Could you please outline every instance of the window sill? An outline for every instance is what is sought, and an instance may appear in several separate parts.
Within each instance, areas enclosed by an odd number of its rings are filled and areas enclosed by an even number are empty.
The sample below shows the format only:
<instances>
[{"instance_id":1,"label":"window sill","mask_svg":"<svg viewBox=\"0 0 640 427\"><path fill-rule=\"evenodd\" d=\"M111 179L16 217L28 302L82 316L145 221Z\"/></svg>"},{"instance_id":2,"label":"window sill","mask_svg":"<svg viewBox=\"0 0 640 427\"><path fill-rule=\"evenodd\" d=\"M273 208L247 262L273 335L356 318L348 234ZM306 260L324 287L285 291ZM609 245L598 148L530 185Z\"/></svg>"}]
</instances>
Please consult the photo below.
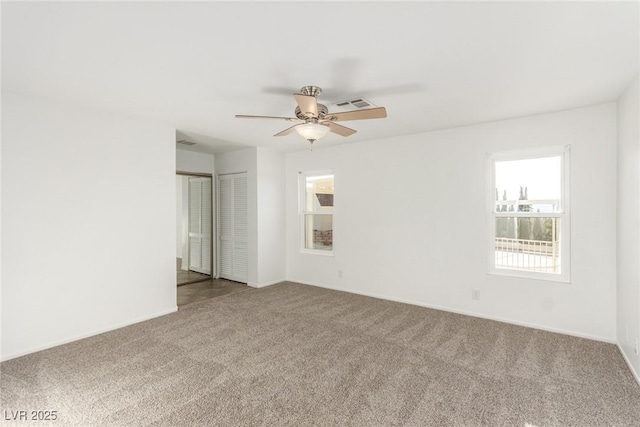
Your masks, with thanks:
<instances>
[{"instance_id":1,"label":"window sill","mask_svg":"<svg viewBox=\"0 0 640 427\"><path fill-rule=\"evenodd\" d=\"M333 257L335 252L331 251L320 250L306 249L301 249L300 253L305 254L313 255L328 256Z\"/></svg>"},{"instance_id":2,"label":"window sill","mask_svg":"<svg viewBox=\"0 0 640 427\"><path fill-rule=\"evenodd\" d=\"M487 273L492 276L499 276L517 278L534 280L560 283L571 284L570 278L565 275L560 274L544 273L540 273L524 271L505 269L492 269Z\"/></svg>"}]
</instances>

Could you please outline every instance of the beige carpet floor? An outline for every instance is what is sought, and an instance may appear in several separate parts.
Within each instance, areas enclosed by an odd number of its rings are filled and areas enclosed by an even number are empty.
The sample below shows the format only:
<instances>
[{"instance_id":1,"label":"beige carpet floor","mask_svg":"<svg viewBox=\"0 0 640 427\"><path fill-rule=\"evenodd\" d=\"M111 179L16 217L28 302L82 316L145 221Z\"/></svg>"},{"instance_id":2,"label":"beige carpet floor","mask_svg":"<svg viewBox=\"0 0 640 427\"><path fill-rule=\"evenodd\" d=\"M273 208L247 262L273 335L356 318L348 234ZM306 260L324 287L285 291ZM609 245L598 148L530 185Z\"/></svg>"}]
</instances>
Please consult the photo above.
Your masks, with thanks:
<instances>
[{"instance_id":1,"label":"beige carpet floor","mask_svg":"<svg viewBox=\"0 0 640 427\"><path fill-rule=\"evenodd\" d=\"M614 345L434 310L291 283L284 283L266 288L233 294L187 306L176 313L0 364L2 417L11 410L57 410L57 422L33 422L33 425L132 426L162 425L171 426L521 426L640 426L640 390ZM26 422L2 421L3 425L30 425Z\"/></svg>"}]
</instances>

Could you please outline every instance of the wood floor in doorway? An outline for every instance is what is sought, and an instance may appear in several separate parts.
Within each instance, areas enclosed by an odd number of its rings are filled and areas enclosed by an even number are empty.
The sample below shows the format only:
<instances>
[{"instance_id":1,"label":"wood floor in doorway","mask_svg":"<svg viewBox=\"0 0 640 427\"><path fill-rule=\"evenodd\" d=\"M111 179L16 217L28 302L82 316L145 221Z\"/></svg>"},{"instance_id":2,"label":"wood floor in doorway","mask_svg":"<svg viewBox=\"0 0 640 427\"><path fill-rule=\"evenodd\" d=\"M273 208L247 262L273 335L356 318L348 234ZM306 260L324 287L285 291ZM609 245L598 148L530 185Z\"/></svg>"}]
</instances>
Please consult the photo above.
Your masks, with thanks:
<instances>
[{"instance_id":1,"label":"wood floor in doorway","mask_svg":"<svg viewBox=\"0 0 640 427\"><path fill-rule=\"evenodd\" d=\"M212 298L234 293L240 292L253 289L245 284L223 279L214 279L209 275L181 269L181 258L176 258L177 278L177 306L183 306L192 303L206 300Z\"/></svg>"},{"instance_id":2,"label":"wood floor in doorway","mask_svg":"<svg viewBox=\"0 0 640 427\"><path fill-rule=\"evenodd\" d=\"M179 286L197 282L211 279L210 275L203 274L188 270L184 270L181 268L182 262L181 258L176 258L177 280L177 285Z\"/></svg>"},{"instance_id":3,"label":"wood floor in doorway","mask_svg":"<svg viewBox=\"0 0 640 427\"><path fill-rule=\"evenodd\" d=\"M212 298L234 293L251 290L252 288L244 284L223 279L210 279L205 281L179 286L177 288L177 305L180 307L192 303L206 300Z\"/></svg>"},{"instance_id":4,"label":"wood floor in doorway","mask_svg":"<svg viewBox=\"0 0 640 427\"><path fill-rule=\"evenodd\" d=\"M197 282L209 280L211 279L211 276L191 271L187 271L178 269L177 274L177 286L180 286Z\"/></svg>"}]
</instances>

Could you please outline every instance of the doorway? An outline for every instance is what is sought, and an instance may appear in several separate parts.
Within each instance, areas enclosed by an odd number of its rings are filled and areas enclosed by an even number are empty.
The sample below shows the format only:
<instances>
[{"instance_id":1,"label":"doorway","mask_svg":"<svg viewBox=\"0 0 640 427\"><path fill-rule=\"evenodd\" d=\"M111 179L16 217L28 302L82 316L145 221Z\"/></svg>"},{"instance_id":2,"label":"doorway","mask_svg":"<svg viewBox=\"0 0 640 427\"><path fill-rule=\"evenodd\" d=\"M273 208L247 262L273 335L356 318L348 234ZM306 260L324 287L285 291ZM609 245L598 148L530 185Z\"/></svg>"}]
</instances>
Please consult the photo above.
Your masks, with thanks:
<instances>
[{"instance_id":1,"label":"doorway","mask_svg":"<svg viewBox=\"0 0 640 427\"><path fill-rule=\"evenodd\" d=\"M186 306L220 296L253 289L244 284L228 280L216 276L221 271L216 265L214 255L217 251L217 243L213 238L214 232L214 192L212 175L177 172L176 177L176 237L177 281L177 304L180 309ZM241 206L246 205L246 177L234 186L235 190L234 199ZM246 215L239 212L234 215L233 223L236 229L246 229ZM236 253L241 252L236 246ZM235 269L244 270L241 266ZM223 225L228 223L223 220Z\"/></svg>"},{"instance_id":2,"label":"doorway","mask_svg":"<svg viewBox=\"0 0 640 427\"><path fill-rule=\"evenodd\" d=\"M177 285L179 286L211 279L214 272L213 267L213 193L212 176L204 174L190 174L178 172L176 176L176 249Z\"/></svg>"}]
</instances>

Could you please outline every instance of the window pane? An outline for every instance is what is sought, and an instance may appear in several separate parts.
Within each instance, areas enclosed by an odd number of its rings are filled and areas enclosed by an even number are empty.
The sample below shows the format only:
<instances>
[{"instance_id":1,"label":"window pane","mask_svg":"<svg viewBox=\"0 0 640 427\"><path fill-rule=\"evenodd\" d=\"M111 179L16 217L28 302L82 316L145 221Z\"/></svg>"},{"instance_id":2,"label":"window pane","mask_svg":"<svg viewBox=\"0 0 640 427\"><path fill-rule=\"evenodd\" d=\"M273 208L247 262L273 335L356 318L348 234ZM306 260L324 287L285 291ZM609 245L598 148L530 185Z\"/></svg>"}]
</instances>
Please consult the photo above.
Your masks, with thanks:
<instances>
[{"instance_id":1,"label":"window pane","mask_svg":"<svg viewBox=\"0 0 640 427\"><path fill-rule=\"evenodd\" d=\"M334 183L333 175L327 175L325 176L308 176L305 180L306 189L305 194L305 211L331 211L333 207Z\"/></svg>"},{"instance_id":2,"label":"window pane","mask_svg":"<svg viewBox=\"0 0 640 427\"><path fill-rule=\"evenodd\" d=\"M524 212L561 212L560 202L561 194L561 179L562 171L561 164L562 156L557 156L531 159L495 162L495 173L496 203L495 212L504 212L517 211Z\"/></svg>"},{"instance_id":3,"label":"window pane","mask_svg":"<svg viewBox=\"0 0 640 427\"><path fill-rule=\"evenodd\" d=\"M333 215L305 215L305 249L312 249L325 250L329 251L333 250Z\"/></svg>"},{"instance_id":4,"label":"window pane","mask_svg":"<svg viewBox=\"0 0 640 427\"><path fill-rule=\"evenodd\" d=\"M523 218L508 217L497 217L495 227L495 267L501 269L554 273L561 274L560 241L560 219L553 217Z\"/></svg>"}]
</instances>

